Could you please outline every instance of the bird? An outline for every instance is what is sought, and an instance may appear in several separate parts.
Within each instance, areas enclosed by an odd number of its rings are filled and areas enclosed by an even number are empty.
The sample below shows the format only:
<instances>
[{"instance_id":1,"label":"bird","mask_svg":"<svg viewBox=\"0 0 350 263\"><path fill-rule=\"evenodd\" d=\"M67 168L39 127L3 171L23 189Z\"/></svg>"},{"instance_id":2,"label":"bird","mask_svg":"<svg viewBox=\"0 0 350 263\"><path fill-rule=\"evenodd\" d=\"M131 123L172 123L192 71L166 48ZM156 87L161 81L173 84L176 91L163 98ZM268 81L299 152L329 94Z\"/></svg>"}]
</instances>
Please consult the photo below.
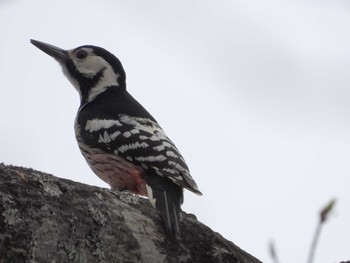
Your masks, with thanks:
<instances>
[{"instance_id":1,"label":"bird","mask_svg":"<svg viewBox=\"0 0 350 263\"><path fill-rule=\"evenodd\" d=\"M169 138L153 116L126 90L126 74L120 60L106 49L91 45L84 45L73 49L67 50L36 40L30 39L32 44L56 60L62 68L64 74L78 92L80 97L80 105L74 123L75 136L81 152L94 173L114 190L127 191L137 195L148 197L151 203L160 213L167 236L180 240L181 205L183 201L183 190L186 189L198 195L202 195L190 173L189 169L179 150Z\"/></svg>"}]
</instances>

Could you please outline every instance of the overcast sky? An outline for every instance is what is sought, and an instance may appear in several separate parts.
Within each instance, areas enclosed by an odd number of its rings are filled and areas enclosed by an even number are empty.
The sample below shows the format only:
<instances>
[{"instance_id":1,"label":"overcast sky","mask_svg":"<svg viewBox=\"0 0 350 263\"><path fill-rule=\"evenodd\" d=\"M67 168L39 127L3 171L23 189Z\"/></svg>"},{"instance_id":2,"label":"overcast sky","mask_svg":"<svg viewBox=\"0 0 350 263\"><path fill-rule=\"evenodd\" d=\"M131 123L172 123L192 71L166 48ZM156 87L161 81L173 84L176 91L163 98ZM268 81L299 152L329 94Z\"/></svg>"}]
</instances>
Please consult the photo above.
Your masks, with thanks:
<instances>
[{"instance_id":1,"label":"overcast sky","mask_svg":"<svg viewBox=\"0 0 350 263\"><path fill-rule=\"evenodd\" d=\"M28 39L33 38L68 49L87 44L103 46L121 59L127 74L127 87L130 93L150 111L183 154L200 189L205 195L200 197L186 191L183 210L197 215L198 219L243 249L265 262L271 262L268 252L268 242L274 239L282 263L305 262L317 221L319 209L332 198L338 198L336 209L322 232L314 262L337 262L350 259L349 239L350 233L350 49L350 2L337 0L266 0L166 1L154 0L115 1L111 0L91 1L0 0L0 73L1 102L0 107L0 162L29 167L76 181L98 186L107 187L89 168L79 151L74 136L73 123L79 103L78 94L62 74L57 62L30 44Z\"/></svg>"}]
</instances>

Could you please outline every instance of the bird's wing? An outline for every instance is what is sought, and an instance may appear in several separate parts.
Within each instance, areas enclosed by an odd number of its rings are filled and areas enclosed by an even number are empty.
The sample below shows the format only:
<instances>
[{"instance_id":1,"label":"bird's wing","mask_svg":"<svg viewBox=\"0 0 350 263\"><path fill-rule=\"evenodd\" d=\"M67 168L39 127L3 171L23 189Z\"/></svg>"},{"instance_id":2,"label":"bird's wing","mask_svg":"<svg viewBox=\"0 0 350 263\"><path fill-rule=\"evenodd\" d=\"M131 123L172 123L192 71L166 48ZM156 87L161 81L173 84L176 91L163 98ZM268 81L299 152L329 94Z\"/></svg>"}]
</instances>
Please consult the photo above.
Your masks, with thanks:
<instances>
[{"instance_id":1,"label":"bird's wing","mask_svg":"<svg viewBox=\"0 0 350 263\"><path fill-rule=\"evenodd\" d=\"M87 120L85 127L82 127L87 138L91 138L91 141L98 142L98 147L102 148L108 152L113 152L133 163L137 164L146 170L151 169L157 174L168 179L181 186L186 188L195 193L201 194L195 182L191 176L188 168L182 156L174 144L166 135L160 126L155 122L147 118L133 117L126 115L119 115L118 119L113 120L103 119L95 119Z\"/></svg>"}]
</instances>

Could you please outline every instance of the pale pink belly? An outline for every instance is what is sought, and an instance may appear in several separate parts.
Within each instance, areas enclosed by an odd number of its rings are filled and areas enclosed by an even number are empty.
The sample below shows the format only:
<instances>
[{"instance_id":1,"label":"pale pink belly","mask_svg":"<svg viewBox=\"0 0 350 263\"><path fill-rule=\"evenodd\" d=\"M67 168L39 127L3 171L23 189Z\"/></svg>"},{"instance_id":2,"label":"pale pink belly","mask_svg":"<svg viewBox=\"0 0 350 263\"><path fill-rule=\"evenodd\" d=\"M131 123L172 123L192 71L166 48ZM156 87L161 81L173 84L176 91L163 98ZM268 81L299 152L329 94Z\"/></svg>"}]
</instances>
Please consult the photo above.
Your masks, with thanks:
<instances>
[{"instance_id":1,"label":"pale pink belly","mask_svg":"<svg viewBox=\"0 0 350 263\"><path fill-rule=\"evenodd\" d=\"M142 179L142 175L144 171L140 166L135 165L121 157L116 154L105 153L105 152L97 148L93 148L89 147L85 144L79 143L79 146L83 155L91 168L97 176L110 185L111 189L123 190L127 190L133 193L145 196L147 196L147 192L144 180Z\"/></svg>"}]
</instances>

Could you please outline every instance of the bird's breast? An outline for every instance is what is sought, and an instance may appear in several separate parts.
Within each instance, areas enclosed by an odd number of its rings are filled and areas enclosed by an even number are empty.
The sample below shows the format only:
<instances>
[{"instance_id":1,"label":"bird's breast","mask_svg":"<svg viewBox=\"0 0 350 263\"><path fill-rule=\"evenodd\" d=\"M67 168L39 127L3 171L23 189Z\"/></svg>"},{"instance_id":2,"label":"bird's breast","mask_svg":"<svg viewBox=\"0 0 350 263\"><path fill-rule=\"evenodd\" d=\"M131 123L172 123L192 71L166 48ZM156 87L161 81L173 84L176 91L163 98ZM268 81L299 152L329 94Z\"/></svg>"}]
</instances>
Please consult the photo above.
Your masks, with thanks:
<instances>
[{"instance_id":1,"label":"bird's breast","mask_svg":"<svg viewBox=\"0 0 350 263\"><path fill-rule=\"evenodd\" d=\"M79 124L76 121L75 126L75 133L77 142L82 154L93 171L96 175L108 184L109 184L112 189L123 190L127 190L135 194L147 196L147 192L144 180L142 178L144 172L143 168L130 162L116 153L114 152L107 152L95 146L90 145L81 137Z\"/></svg>"}]
</instances>

